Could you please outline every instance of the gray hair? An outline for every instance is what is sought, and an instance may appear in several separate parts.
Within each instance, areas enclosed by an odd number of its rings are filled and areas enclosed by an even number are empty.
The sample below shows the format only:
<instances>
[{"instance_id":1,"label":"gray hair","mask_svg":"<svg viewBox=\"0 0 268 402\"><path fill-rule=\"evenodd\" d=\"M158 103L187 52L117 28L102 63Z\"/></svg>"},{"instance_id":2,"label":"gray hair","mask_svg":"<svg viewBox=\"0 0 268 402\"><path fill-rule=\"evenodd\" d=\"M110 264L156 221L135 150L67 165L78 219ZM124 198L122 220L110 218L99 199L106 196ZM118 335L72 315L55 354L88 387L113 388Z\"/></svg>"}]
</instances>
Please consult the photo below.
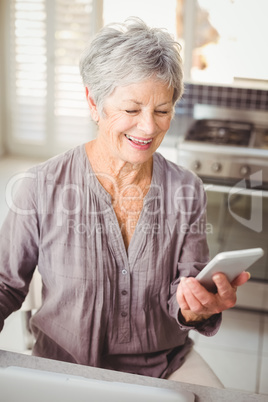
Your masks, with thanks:
<instances>
[{"instance_id":1,"label":"gray hair","mask_svg":"<svg viewBox=\"0 0 268 402\"><path fill-rule=\"evenodd\" d=\"M174 89L173 100L173 105L182 96L183 90L183 82L182 61L180 55L181 46L173 39L169 33L162 29L158 28L150 28L144 22L138 18L130 18L121 24L110 24L102 28L82 54L80 61L80 71L84 85L88 87L91 95L100 112L102 112L105 98L112 94L116 87L128 85L155 77Z\"/></svg>"}]
</instances>

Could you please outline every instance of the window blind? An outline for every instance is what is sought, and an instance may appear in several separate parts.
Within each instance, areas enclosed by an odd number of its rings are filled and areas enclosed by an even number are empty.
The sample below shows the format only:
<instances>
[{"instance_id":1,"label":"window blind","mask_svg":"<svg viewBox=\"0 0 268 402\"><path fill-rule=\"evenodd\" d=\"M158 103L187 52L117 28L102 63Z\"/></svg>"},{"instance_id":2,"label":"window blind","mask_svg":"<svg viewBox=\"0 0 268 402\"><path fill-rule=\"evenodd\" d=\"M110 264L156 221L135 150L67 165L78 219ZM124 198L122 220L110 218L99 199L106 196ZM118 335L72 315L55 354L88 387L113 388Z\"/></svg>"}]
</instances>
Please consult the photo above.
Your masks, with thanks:
<instances>
[{"instance_id":1,"label":"window blind","mask_svg":"<svg viewBox=\"0 0 268 402\"><path fill-rule=\"evenodd\" d=\"M10 18L10 43L9 64L10 100L11 118L9 142L11 150L24 153L36 153L44 156L53 154L89 140L92 136L92 125L87 105L83 86L78 67L80 54L97 28L95 6L98 0L10 0L9 4Z\"/></svg>"},{"instance_id":2,"label":"window blind","mask_svg":"<svg viewBox=\"0 0 268 402\"><path fill-rule=\"evenodd\" d=\"M78 67L80 55L91 35L90 22L92 14L92 1L79 0L75 1L71 0L56 0L55 11L55 68L54 74L55 80L55 110L56 140L62 143L66 142L66 144L71 145L75 142L80 143L89 139L89 128L91 127L89 119L89 112L86 101L84 90L80 76Z\"/></svg>"},{"instance_id":3,"label":"window blind","mask_svg":"<svg viewBox=\"0 0 268 402\"><path fill-rule=\"evenodd\" d=\"M15 139L32 142L44 142L46 131L46 107L47 85L47 62L46 39L46 13L44 0L35 0L31 1L13 0L10 4L10 10L11 44L10 49L11 63L10 80L12 97L12 135Z\"/></svg>"}]
</instances>

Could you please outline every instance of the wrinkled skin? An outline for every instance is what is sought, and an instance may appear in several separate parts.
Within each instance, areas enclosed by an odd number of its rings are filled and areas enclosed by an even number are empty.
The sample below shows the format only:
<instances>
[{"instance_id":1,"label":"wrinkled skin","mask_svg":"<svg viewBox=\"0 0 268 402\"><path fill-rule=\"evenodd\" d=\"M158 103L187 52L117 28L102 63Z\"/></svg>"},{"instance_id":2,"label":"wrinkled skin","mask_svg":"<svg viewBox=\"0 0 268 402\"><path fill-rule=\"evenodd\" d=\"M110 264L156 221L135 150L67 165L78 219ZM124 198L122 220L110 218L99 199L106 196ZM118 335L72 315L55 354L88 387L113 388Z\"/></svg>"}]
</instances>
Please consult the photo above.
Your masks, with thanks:
<instances>
[{"instance_id":1,"label":"wrinkled skin","mask_svg":"<svg viewBox=\"0 0 268 402\"><path fill-rule=\"evenodd\" d=\"M223 273L218 273L213 276L213 280L217 288L217 293L212 293L208 291L193 277L187 278L182 278L177 290L177 300L181 310L181 314L186 324L189 323L206 319L213 315L221 312L234 306L236 302L236 295L237 287L242 285L247 282L250 277L249 272L242 272L231 284Z\"/></svg>"}]
</instances>

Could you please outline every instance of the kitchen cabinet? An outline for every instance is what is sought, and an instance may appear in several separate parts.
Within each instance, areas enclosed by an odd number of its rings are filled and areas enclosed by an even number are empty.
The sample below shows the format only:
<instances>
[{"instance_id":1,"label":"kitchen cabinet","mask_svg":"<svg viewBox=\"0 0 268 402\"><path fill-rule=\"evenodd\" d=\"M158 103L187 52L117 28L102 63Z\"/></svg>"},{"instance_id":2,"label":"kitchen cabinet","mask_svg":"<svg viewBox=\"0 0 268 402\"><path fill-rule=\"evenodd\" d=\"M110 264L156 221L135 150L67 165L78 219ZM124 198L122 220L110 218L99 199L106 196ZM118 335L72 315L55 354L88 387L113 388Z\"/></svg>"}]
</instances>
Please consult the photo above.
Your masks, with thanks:
<instances>
[{"instance_id":1,"label":"kitchen cabinet","mask_svg":"<svg viewBox=\"0 0 268 402\"><path fill-rule=\"evenodd\" d=\"M185 66L185 77L188 82L214 83L254 88L268 88L268 58L266 48L266 39L268 35L267 14L268 16L268 1L260 0L257 3L253 0L220 0L216 2L212 0L177 0L177 31L183 45Z\"/></svg>"}]
</instances>

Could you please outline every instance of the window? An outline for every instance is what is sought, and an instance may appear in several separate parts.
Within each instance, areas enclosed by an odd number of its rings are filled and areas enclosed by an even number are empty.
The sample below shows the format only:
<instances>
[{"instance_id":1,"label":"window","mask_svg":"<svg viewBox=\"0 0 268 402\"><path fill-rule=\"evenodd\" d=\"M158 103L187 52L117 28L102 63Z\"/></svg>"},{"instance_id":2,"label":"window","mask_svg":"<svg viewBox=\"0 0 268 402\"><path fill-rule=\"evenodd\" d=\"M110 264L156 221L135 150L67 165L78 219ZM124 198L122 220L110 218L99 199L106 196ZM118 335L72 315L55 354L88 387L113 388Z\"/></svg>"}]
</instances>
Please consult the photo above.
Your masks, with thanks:
<instances>
[{"instance_id":1,"label":"window","mask_svg":"<svg viewBox=\"0 0 268 402\"><path fill-rule=\"evenodd\" d=\"M11 35L11 55L12 59L10 75L13 79L10 80L12 96L14 107L13 111L16 116L12 122L13 134L16 139L26 140L39 142L44 142L45 138L46 125L45 121L46 113L47 81L47 61L46 38L46 13L44 1L36 1L29 2L15 1L11 6L11 26L13 35Z\"/></svg>"},{"instance_id":2,"label":"window","mask_svg":"<svg viewBox=\"0 0 268 402\"><path fill-rule=\"evenodd\" d=\"M52 155L91 138L94 130L90 118L78 65L80 55L92 35L99 27L101 23L101 8L97 6L97 0L11 0L8 3L10 16L9 33L10 51L7 66L11 66L8 72L8 85L10 117L10 134L8 138L8 144L9 151L17 152L28 154L30 144L32 152L39 156L45 156Z\"/></svg>"},{"instance_id":3,"label":"window","mask_svg":"<svg viewBox=\"0 0 268 402\"><path fill-rule=\"evenodd\" d=\"M9 39L6 67L9 120L6 146L9 152L46 157L56 154L92 138L95 134L95 125L91 121L78 66L80 55L90 38L103 24L125 20L128 16L138 16L146 21L149 25L164 27L176 37L176 0L166 0L164 9L162 0L33 0L5 0L9 15L8 21Z\"/></svg>"}]
</instances>

